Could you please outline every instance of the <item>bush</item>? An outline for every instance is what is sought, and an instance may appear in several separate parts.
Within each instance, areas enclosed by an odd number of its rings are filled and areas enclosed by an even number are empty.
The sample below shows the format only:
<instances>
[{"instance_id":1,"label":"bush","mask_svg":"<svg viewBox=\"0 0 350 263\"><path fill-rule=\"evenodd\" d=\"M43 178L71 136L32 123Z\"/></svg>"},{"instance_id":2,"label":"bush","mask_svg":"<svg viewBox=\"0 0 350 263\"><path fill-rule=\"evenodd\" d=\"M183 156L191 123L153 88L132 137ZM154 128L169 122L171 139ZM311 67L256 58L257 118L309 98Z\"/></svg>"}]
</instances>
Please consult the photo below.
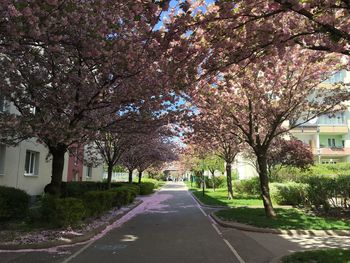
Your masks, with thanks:
<instances>
[{"instance_id":1,"label":"bush","mask_svg":"<svg viewBox=\"0 0 350 263\"><path fill-rule=\"evenodd\" d=\"M25 218L28 212L29 203L30 197L25 191L18 189L10 187L0 186L0 219L1 221L5 220Z\"/></svg>"},{"instance_id":2,"label":"bush","mask_svg":"<svg viewBox=\"0 0 350 263\"><path fill-rule=\"evenodd\" d=\"M259 178L258 177L254 177L250 179L241 180L237 180L233 181L233 191L239 194L246 195L254 195L256 196L261 194Z\"/></svg>"},{"instance_id":3,"label":"bush","mask_svg":"<svg viewBox=\"0 0 350 263\"><path fill-rule=\"evenodd\" d=\"M307 200L308 190L308 185L306 184L291 182L287 183L274 183L270 184L271 194L272 199L279 205L294 205L292 206L302 205L306 204Z\"/></svg>"},{"instance_id":4,"label":"bush","mask_svg":"<svg viewBox=\"0 0 350 263\"><path fill-rule=\"evenodd\" d=\"M150 182L141 182L143 183L139 184L140 188L140 195L147 195L153 193L153 191L155 187L154 183Z\"/></svg>"},{"instance_id":5,"label":"bush","mask_svg":"<svg viewBox=\"0 0 350 263\"><path fill-rule=\"evenodd\" d=\"M126 205L132 202L134 202L133 201L137 195L137 188L129 186L124 186L120 187L109 190L110 191L113 193L114 193L113 202L113 206L117 206L119 208L124 205Z\"/></svg>"},{"instance_id":6,"label":"bush","mask_svg":"<svg viewBox=\"0 0 350 263\"><path fill-rule=\"evenodd\" d=\"M107 190L107 183L105 182L62 182L61 192L61 196L64 197L82 197L83 194L90 191L96 191ZM124 184L123 183L116 183L112 183L111 186L113 188L122 186Z\"/></svg>"},{"instance_id":7,"label":"bush","mask_svg":"<svg viewBox=\"0 0 350 263\"><path fill-rule=\"evenodd\" d=\"M50 195L45 195L41 201L41 217L43 221L48 223L56 227L61 227L74 226L80 223L86 214L86 212L83 201L77 198L60 198Z\"/></svg>"},{"instance_id":8,"label":"bush","mask_svg":"<svg viewBox=\"0 0 350 263\"><path fill-rule=\"evenodd\" d=\"M86 208L87 216L98 216L102 214L104 212L110 209L115 205L116 205L116 193L111 191L92 191L84 193L82 199Z\"/></svg>"}]
</instances>

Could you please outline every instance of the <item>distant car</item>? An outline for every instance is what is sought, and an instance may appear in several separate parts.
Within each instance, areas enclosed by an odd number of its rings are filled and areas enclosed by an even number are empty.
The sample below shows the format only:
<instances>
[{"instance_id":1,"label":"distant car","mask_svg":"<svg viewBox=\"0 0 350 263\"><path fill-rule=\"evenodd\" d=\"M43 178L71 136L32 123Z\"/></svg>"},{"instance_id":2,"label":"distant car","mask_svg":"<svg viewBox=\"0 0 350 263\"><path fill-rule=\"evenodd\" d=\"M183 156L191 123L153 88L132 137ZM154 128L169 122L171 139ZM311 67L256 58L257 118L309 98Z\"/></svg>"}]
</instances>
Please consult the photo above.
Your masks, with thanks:
<instances>
[{"instance_id":1,"label":"distant car","mask_svg":"<svg viewBox=\"0 0 350 263\"><path fill-rule=\"evenodd\" d=\"M173 181L172 178L168 178L168 181Z\"/></svg>"}]
</instances>

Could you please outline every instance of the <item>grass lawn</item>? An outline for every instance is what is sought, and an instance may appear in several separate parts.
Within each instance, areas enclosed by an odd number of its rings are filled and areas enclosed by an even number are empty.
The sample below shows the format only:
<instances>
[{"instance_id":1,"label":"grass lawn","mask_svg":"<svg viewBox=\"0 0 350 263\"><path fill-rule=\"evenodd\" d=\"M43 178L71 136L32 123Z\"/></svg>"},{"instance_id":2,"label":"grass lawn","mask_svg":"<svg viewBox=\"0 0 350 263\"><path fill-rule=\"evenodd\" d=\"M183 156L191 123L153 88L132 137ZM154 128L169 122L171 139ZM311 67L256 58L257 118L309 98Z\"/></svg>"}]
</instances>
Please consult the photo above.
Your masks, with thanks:
<instances>
[{"instance_id":1,"label":"grass lawn","mask_svg":"<svg viewBox=\"0 0 350 263\"><path fill-rule=\"evenodd\" d=\"M228 198L227 200L227 189L221 188L216 190L215 192L211 189L205 191L205 195L203 197L202 192L200 189L193 191L194 195L202 202L205 204L210 205L231 206L263 206L263 204L262 200L254 196L235 195L233 199L229 200Z\"/></svg>"},{"instance_id":2,"label":"grass lawn","mask_svg":"<svg viewBox=\"0 0 350 263\"><path fill-rule=\"evenodd\" d=\"M299 252L294 253L288 256L282 258L282 262L285 263L316 263L314 262L321 263L343 263L350 262L350 250L336 249L321 249L323 250L318 250Z\"/></svg>"},{"instance_id":3,"label":"grass lawn","mask_svg":"<svg viewBox=\"0 0 350 263\"><path fill-rule=\"evenodd\" d=\"M278 215L276 219L271 219L266 217L265 213L263 208L258 208L236 207L238 208L233 208L219 211L215 213L222 220L239 222L251 225L258 227L267 228L290 229L313 230L350 230L350 221L346 220L328 219L316 216L308 215L296 209L288 209L276 208L275 210Z\"/></svg>"}]
</instances>

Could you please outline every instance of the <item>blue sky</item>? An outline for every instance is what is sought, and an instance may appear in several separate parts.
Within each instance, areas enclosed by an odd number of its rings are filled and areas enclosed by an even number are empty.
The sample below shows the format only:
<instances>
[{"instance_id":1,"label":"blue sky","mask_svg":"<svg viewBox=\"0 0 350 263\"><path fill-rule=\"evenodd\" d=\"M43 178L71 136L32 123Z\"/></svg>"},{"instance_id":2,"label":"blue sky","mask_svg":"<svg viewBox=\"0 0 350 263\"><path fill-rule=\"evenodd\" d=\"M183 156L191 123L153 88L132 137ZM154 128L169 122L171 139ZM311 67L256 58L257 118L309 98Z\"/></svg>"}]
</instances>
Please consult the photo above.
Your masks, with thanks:
<instances>
[{"instance_id":1,"label":"blue sky","mask_svg":"<svg viewBox=\"0 0 350 263\"><path fill-rule=\"evenodd\" d=\"M183 2L183 0L171 0L170 3L170 8L176 8L174 9L178 10L179 4L179 2ZM163 13L160 20L161 20L156 26L154 29L154 30L158 30L162 25L162 21L163 19L167 14L167 12L163 12ZM208 4L214 3L216 1L214 0L206 0L205 2Z\"/></svg>"}]
</instances>

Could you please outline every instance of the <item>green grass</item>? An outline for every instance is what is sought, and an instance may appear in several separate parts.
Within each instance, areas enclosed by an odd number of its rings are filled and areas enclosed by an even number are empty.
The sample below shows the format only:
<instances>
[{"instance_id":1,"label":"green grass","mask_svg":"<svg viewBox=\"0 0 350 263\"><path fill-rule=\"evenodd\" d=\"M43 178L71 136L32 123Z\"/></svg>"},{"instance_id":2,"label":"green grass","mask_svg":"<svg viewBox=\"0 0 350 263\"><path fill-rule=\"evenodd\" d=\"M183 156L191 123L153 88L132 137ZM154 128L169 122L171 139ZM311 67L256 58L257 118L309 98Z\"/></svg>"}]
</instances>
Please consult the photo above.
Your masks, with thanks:
<instances>
[{"instance_id":1,"label":"green grass","mask_svg":"<svg viewBox=\"0 0 350 263\"><path fill-rule=\"evenodd\" d=\"M239 207L219 211L215 213L218 217L224 220L229 221L233 221L247 224L258 227L266 228L289 229L312 230L350 230L350 221L346 220L341 220L326 218L319 217L311 215L308 215L296 209L288 209L276 208L277 218L273 219L267 218L263 208L255 208Z\"/></svg>"},{"instance_id":2,"label":"green grass","mask_svg":"<svg viewBox=\"0 0 350 263\"><path fill-rule=\"evenodd\" d=\"M234 194L234 198L230 200L227 197L227 189L221 188L220 189L216 189L215 193L212 189L205 191L205 195L203 197L202 192L202 191L198 189L192 192L202 203L208 205L231 206L263 206L263 201L255 196L235 195Z\"/></svg>"},{"instance_id":3,"label":"green grass","mask_svg":"<svg viewBox=\"0 0 350 263\"><path fill-rule=\"evenodd\" d=\"M323 250L318 250L299 252L294 253L288 256L283 257L282 260L283 263L338 263L343 263L350 262L350 250L338 249L321 249Z\"/></svg>"}]
</instances>

